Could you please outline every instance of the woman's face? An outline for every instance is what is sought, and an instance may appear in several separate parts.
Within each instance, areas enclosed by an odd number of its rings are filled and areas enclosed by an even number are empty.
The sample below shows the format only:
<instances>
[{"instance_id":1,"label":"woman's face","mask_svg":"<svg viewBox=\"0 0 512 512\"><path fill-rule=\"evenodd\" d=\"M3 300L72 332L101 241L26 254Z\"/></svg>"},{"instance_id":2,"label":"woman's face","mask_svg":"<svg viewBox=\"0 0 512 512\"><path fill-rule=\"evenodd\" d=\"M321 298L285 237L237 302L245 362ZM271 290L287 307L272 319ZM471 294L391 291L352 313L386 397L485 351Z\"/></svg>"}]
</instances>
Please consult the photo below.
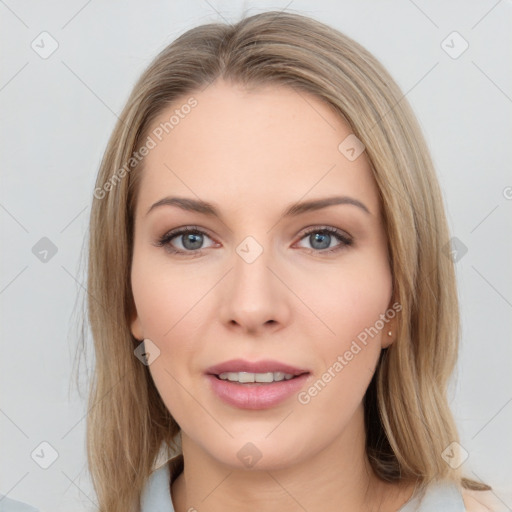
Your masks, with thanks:
<instances>
[{"instance_id":1,"label":"woman's face","mask_svg":"<svg viewBox=\"0 0 512 512\"><path fill-rule=\"evenodd\" d=\"M386 235L379 209L378 193L364 150L349 128L328 106L312 95L274 86L249 91L220 81L173 104L155 120L149 133L154 143L147 154L137 199L133 261L131 278L136 310L130 329L137 339L146 339L146 348L156 359L148 366L161 397L182 430L184 440L205 455L233 467L278 468L303 461L336 444L350 447L354 435L362 433L362 401L382 349L393 341L392 280L388 260ZM178 234L184 227L192 231Z\"/></svg>"}]
</instances>

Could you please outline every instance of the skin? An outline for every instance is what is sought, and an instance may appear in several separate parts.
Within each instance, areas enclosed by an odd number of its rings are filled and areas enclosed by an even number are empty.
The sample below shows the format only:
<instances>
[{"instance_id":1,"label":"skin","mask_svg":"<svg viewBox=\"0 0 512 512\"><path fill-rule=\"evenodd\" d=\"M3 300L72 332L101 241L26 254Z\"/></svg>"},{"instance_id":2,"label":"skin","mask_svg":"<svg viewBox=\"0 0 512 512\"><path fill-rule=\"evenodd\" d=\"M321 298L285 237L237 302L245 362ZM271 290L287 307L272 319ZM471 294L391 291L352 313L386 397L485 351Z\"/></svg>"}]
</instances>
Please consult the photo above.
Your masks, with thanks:
<instances>
[{"instance_id":1,"label":"skin","mask_svg":"<svg viewBox=\"0 0 512 512\"><path fill-rule=\"evenodd\" d=\"M391 321L305 406L294 395L277 406L263 410L243 410L224 403L211 391L204 373L209 366L237 357L253 361L273 359L311 371L303 390L308 390L366 328L370 327L392 306L392 277L388 261L387 239L380 211L378 193L365 152L351 162L337 148L352 131L327 105L313 96L284 87L259 87L250 91L219 80L194 96L199 103L145 158L135 214L135 235L131 278L136 310L130 329L137 339L150 339L161 352L149 368L160 395L181 428L185 470L172 484L172 497L177 512L189 510L303 510L313 511L366 510L395 511L412 496L414 484L385 484L374 475L366 459L362 401L383 348L394 342L395 322ZM195 225L206 233L201 250L179 256L158 245L158 240L172 229ZM297 202L334 195L350 196L365 204L370 214L351 204L335 205L289 218L281 217L285 208ZM221 219L167 205L147 210L166 195L206 200L221 211ZM332 236L330 247L340 246L339 251L327 253L303 234L307 228L337 227L354 242L347 246ZM264 250L250 265L236 253L236 247L251 235ZM255 466L248 469L236 454L250 441L262 455ZM152 125L156 127L188 100L188 95L165 110ZM181 235L172 240L173 247L186 251Z\"/></svg>"}]
</instances>

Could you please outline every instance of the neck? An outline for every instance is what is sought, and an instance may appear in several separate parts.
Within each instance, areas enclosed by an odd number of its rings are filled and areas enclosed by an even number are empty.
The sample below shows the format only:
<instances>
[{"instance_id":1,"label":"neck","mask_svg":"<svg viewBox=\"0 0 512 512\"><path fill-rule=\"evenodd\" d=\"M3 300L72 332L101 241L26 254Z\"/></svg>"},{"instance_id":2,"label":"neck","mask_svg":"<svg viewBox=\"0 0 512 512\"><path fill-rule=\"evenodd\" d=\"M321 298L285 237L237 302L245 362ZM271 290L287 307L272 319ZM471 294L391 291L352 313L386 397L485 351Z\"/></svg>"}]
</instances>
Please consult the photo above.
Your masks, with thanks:
<instances>
[{"instance_id":1,"label":"neck","mask_svg":"<svg viewBox=\"0 0 512 512\"><path fill-rule=\"evenodd\" d=\"M206 510L210 512L233 510L244 512L259 510L274 512L286 510L320 510L327 512L344 510L382 512L386 510L395 510L411 496L410 488L398 490L396 485L386 484L376 477L366 457L363 412L362 406L341 436L314 456L290 465L285 468L258 470L257 466L251 470L228 467L213 458L183 433L182 446L185 464L183 473L172 483L173 502L176 512L185 512L191 510Z\"/></svg>"}]
</instances>

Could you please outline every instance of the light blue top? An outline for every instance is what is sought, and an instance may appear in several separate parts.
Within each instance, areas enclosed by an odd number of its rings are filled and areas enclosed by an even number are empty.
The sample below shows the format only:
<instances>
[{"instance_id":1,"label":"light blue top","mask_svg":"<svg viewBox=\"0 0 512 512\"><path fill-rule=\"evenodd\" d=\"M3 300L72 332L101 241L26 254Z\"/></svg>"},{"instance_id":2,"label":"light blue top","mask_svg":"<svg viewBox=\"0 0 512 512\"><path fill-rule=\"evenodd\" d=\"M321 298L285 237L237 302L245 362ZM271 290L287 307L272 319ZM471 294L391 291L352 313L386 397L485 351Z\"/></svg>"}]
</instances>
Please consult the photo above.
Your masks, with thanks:
<instances>
[{"instance_id":1,"label":"light blue top","mask_svg":"<svg viewBox=\"0 0 512 512\"><path fill-rule=\"evenodd\" d=\"M11 499L4 495L0 494L0 512L39 512L37 509L25 503ZM169 510L173 511L172 504Z\"/></svg>"},{"instance_id":2,"label":"light blue top","mask_svg":"<svg viewBox=\"0 0 512 512\"><path fill-rule=\"evenodd\" d=\"M454 484L441 482L436 482L427 487L423 495L415 494L397 512L447 512L466 512L462 496L460 492ZM166 463L151 474L143 491L141 502L141 512L174 512L170 490L170 473L169 464Z\"/></svg>"}]
</instances>

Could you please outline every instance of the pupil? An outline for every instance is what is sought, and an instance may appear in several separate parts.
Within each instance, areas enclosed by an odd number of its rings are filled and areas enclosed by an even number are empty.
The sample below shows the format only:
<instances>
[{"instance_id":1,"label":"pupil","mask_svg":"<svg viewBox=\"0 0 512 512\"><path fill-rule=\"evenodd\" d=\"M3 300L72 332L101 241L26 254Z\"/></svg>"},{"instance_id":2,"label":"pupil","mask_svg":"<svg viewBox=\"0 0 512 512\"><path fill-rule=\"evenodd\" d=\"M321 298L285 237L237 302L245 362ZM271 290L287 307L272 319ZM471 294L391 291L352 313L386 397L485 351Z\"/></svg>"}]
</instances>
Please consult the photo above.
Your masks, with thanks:
<instances>
[{"instance_id":1,"label":"pupil","mask_svg":"<svg viewBox=\"0 0 512 512\"><path fill-rule=\"evenodd\" d=\"M324 249L329 247L330 245L330 236L329 234L325 234L315 233L310 236L310 242L312 247L318 249ZM320 246L316 245L315 246L316 242L320 242Z\"/></svg>"},{"instance_id":2,"label":"pupil","mask_svg":"<svg viewBox=\"0 0 512 512\"><path fill-rule=\"evenodd\" d=\"M186 235L185 236L183 240L183 244L186 249L195 250L195 249L199 249L202 244L202 235L200 234L195 234L191 233Z\"/></svg>"}]
</instances>

